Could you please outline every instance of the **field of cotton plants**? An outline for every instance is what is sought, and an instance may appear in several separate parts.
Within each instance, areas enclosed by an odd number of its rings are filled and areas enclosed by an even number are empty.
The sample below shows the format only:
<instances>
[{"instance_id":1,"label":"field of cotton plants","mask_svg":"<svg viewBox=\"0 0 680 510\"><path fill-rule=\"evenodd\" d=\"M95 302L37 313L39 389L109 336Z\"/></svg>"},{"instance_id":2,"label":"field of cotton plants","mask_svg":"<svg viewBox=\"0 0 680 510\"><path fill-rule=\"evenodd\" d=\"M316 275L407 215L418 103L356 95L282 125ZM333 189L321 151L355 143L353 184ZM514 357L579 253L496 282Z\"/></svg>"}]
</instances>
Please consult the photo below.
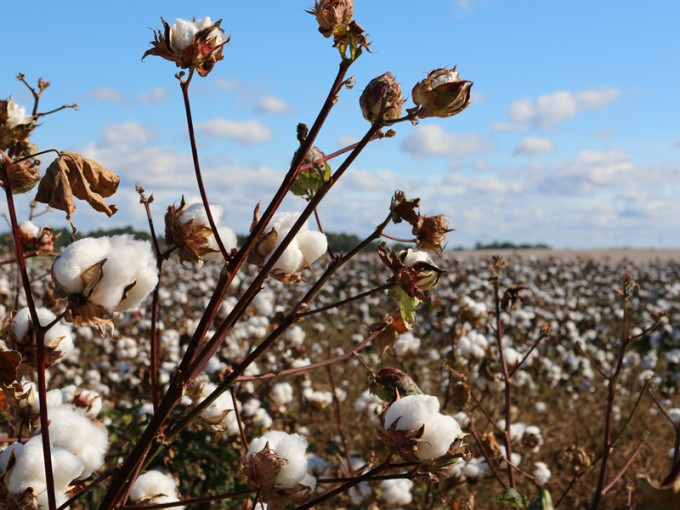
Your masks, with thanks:
<instances>
[{"instance_id":1,"label":"field of cotton plants","mask_svg":"<svg viewBox=\"0 0 680 510\"><path fill-rule=\"evenodd\" d=\"M208 77L230 40L220 22L205 18L162 23L143 58L165 58L181 91L199 201L167 203L163 219L152 215L153 190L135 187L148 219L149 241L129 235L70 237L65 248L55 248L59 235L39 222L41 206L62 211L76 234L74 211L113 216L120 178L114 171L75 152L36 148L30 137L57 109L43 110L41 100L50 82L16 75L35 100L28 108L10 97L0 102L0 177L11 235L0 260L0 507L21 510L180 508L287 509L331 508L378 509L607 508L680 509L680 405L676 392L680 354L679 259L609 260L553 254L472 256L444 250L449 227L446 216L422 214L420 200L397 190L386 190L386 209L372 232L342 253L328 244L319 205L368 144L431 118L458 115L469 106L472 81L461 78L456 67L436 69L405 93L389 71L365 82L357 107L369 125L360 141L328 156L313 144L342 93L356 82L347 71L370 46L365 31L353 18L352 0L319 0L309 12L316 28L338 52L339 68L316 118L300 124L290 166L269 203L252 204L252 222L239 242L233 227L224 225L224 206L211 202L203 177L191 110L191 83ZM298 196L299 211L281 211L283 199ZM30 204L31 218L20 218L16 205L21 199ZM40 160L47 152L56 158L44 169Z\"/></svg>"}]
</instances>

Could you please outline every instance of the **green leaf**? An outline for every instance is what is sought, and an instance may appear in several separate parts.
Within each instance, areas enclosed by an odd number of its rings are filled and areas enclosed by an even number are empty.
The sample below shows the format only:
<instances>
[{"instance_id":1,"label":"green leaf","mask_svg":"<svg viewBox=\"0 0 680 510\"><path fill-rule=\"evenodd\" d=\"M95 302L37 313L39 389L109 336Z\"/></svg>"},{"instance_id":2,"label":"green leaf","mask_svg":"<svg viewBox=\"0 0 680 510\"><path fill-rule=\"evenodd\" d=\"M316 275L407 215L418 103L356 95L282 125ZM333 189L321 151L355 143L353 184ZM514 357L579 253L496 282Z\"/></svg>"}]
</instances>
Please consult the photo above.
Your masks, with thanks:
<instances>
[{"instance_id":1,"label":"green leaf","mask_svg":"<svg viewBox=\"0 0 680 510\"><path fill-rule=\"evenodd\" d=\"M549 492L547 490L543 489L538 497L528 506L527 510L554 510L554 506Z\"/></svg>"},{"instance_id":2,"label":"green leaf","mask_svg":"<svg viewBox=\"0 0 680 510\"><path fill-rule=\"evenodd\" d=\"M499 495L497 499L499 503L502 503L512 508L516 508L524 510L528 509L527 508L527 501L526 496L522 495L514 489L509 488L501 495Z\"/></svg>"},{"instance_id":3,"label":"green leaf","mask_svg":"<svg viewBox=\"0 0 680 510\"><path fill-rule=\"evenodd\" d=\"M417 298L410 296L399 286L393 286L389 292L389 296L396 300L399 306L400 314L405 326L408 330L412 330L416 321L416 303L418 302Z\"/></svg>"}]
</instances>

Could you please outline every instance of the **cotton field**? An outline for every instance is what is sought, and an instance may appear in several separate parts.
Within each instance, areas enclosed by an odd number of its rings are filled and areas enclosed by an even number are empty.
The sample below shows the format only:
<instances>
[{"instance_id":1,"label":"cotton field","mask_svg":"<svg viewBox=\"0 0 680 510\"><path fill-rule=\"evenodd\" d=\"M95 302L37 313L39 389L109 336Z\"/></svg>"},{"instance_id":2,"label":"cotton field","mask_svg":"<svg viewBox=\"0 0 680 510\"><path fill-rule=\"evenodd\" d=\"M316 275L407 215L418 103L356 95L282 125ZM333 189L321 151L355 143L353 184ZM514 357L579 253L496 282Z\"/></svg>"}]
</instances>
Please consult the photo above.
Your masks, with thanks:
<instances>
[{"instance_id":1,"label":"cotton field","mask_svg":"<svg viewBox=\"0 0 680 510\"><path fill-rule=\"evenodd\" d=\"M651 260L641 263L508 255L499 281L499 297L510 296L496 317L493 260L446 251L434 261L447 271L419 308L415 328L395 336L385 345L363 342L395 306L385 291L310 315L289 328L256 363L252 364L233 388L214 399L146 469L131 491L131 501L161 503L243 492L245 479L261 476L274 459L285 458L284 466L268 490L299 503L380 467L390 448L404 459L347 490L326 505L353 508L434 508L474 499L477 508L495 508L511 463L518 492L533 500L543 487L562 508L577 508L589 503L599 469L602 436L607 416L607 387L604 376L620 368L610 413L611 426L617 439L609 460L610 481L603 507L617 508L630 497L635 499L667 475L676 459L675 428L680 426L677 390L680 359L680 262ZM67 475L57 488L60 503L86 485L91 472L104 473L118 463L152 415L149 299L137 311L118 314L113 332L85 326L51 330L60 340L55 353L64 358L50 367L48 386L51 426L64 428L64 441L56 439L54 459ZM221 265L209 261L199 269L174 262L166 265L159 291L157 381L161 395L166 390L219 276ZM211 394L223 378L278 326L293 302L305 292L305 282L292 286L270 278L181 400L177 415ZM366 252L347 265L308 307L319 310L383 285L390 275L377 256ZM14 462L5 491L19 495L41 468L35 436L23 444L14 443L0 455L3 471ZM378 386L402 387L386 376L388 367L412 380L418 392L407 389L391 407ZM23 302L11 289L15 274L5 265L0 277L4 317ZM35 293L48 304L46 262L38 258L28 262ZM239 292L256 272L243 270L221 303L216 322L230 311ZM427 472L416 470L417 462L443 457L454 443L470 452ZM509 417L506 413L506 385L495 332L499 322L502 329L503 360L511 377ZM625 273L636 283L624 314L620 290ZM5 406L2 418L6 437L13 433L13 409ZM26 330L20 311L9 325L20 338ZM72 508L88 508L100 490L96 488ZM220 502L224 508L241 508L243 495ZM624 356L619 356L625 334L633 339ZM27 399L28 414L37 412L37 398ZM509 456L503 434L507 430L511 452ZM56 317L47 309L40 321ZM154 482L173 490L148 488ZM309 277L322 272L322 261ZM412 436L423 442L414 449ZM77 455L84 444L90 453ZM211 508L208 501L194 507Z\"/></svg>"}]
</instances>

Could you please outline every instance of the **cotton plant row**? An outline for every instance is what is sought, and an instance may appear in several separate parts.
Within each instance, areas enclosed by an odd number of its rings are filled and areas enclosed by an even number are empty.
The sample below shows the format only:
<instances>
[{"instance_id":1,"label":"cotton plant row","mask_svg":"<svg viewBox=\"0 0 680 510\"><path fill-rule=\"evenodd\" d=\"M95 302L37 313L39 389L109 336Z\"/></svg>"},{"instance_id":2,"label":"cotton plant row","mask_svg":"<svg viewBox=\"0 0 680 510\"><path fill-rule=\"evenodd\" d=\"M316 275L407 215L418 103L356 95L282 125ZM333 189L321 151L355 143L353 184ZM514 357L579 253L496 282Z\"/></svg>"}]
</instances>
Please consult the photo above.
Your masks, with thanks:
<instances>
[{"instance_id":1,"label":"cotton plant row","mask_svg":"<svg viewBox=\"0 0 680 510\"><path fill-rule=\"evenodd\" d=\"M150 204L154 201L140 185L136 188L151 223L151 243L127 235L73 240L62 253L55 253L52 230L17 220L13 197L37 187L35 201L65 212L75 234L76 199L111 217L118 209L109 200L121 183L117 175L103 165L73 152L60 152L41 176L39 153L30 137L42 119L38 103L49 83L40 79L35 89L19 74L35 99L31 115L11 97L0 104L0 181L5 189L23 298L4 305L11 322L0 352L7 406L15 416L9 431L19 436L2 453L2 490L11 504L27 508L81 505L83 496L102 508L116 508L127 502L141 505L178 502L179 490L171 473L144 468L151 458L180 458L178 435L208 432L214 441L231 440L244 455L231 469L241 474L250 493L237 490L218 499L251 498L253 505L281 508L288 502L311 506L354 489L361 481L349 475L338 487L319 492L316 479L308 471L305 436L276 429L274 419L284 416L296 392L301 404L319 411L343 405L349 388L318 386L306 372L346 360L377 341L383 350L394 345L403 358L419 349L417 336L397 336L415 327L417 313L445 272L426 251L441 253L448 227L445 217L421 215L418 201L396 191L377 230L347 254L335 254L329 249L316 208L369 142L394 135L393 125L459 114L469 105L471 82L460 78L456 68L435 70L412 89L413 107L406 109L400 84L389 71L368 82L359 99L359 108L370 127L333 171L329 162L343 153L327 156L313 144L341 91L354 85L346 72L369 46L364 30L353 18L353 2L323 0L311 10L323 36L332 39L341 61L329 96L312 126L298 125L298 147L277 192L263 210L253 203L253 221L243 243L239 245L232 226L223 225L224 208L210 203L201 172L188 94L194 75L205 79L221 59L229 38L220 23L208 18L163 22L143 57L157 56L175 63L184 103L200 201L170 204L165 215L164 246L156 235ZM385 499L392 504L407 502L410 483L394 455L424 471L440 470L469 455L456 420L440 412L437 397L424 394L414 385L397 384L381 375L374 383L383 403L380 410L386 453L382 463L364 472L366 478L390 471L397 484L384 483ZM370 292L311 310L310 304L337 272L392 223L410 224L415 248L396 253L383 243L379 249L384 279ZM350 353L340 348L323 353L317 345L305 346L306 332L296 324L307 318L379 294L387 292L386 312ZM220 266L219 275L198 277L188 292L161 284L174 260L207 272L210 264ZM126 408L145 420L128 451L108 440L107 427L126 437L125 425L116 422ZM49 279L31 283L28 256L50 257ZM282 383L260 394L258 381L287 374L297 377L296 391ZM299 212L280 212L281 201L289 192L305 202ZM287 286L300 286L303 292L275 305L274 296ZM81 355L96 358L90 369L79 374L71 364ZM429 402L396 411L412 398ZM170 450L155 440L162 433ZM87 486L96 470L104 474ZM364 304L362 314L368 318L371 308ZM316 366L311 357L327 357ZM313 214L319 230L308 224ZM64 395L73 395L73 402L63 402ZM269 398L277 407L262 404ZM104 355L97 360L92 348ZM321 335L324 325L312 329ZM311 433L304 424L299 432Z\"/></svg>"}]
</instances>

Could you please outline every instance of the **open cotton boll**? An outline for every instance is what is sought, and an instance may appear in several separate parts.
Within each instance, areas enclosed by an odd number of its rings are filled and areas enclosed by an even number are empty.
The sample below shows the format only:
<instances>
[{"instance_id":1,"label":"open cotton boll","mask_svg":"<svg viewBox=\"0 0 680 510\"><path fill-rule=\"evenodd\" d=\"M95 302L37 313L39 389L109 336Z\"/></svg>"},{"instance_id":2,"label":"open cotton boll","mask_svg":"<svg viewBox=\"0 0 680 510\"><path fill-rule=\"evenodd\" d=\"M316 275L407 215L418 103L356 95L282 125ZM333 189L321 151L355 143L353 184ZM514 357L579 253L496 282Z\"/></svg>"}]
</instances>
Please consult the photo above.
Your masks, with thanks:
<instances>
[{"instance_id":1,"label":"open cotton boll","mask_svg":"<svg viewBox=\"0 0 680 510\"><path fill-rule=\"evenodd\" d=\"M156 261L150 243L143 241L135 240L132 236L124 235L111 238L111 250L102 269L102 277L89 298L91 302L98 304L109 311L122 311L134 308L152 291L158 280ZM123 300L123 295L127 288L127 295Z\"/></svg>"},{"instance_id":2,"label":"open cotton boll","mask_svg":"<svg viewBox=\"0 0 680 510\"><path fill-rule=\"evenodd\" d=\"M61 256L57 257L52 266L52 273L54 278L60 286L70 293L80 293L85 289L86 283L81 277L82 273L87 269L106 257L109 252L111 247L110 238L106 237L99 238L85 238L77 241L69 245Z\"/></svg>"},{"instance_id":3,"label":"open cotton boll","mask_svg":"<svg viewBox=\"0 0 680 510\"><path fill-rule=\"evenodd\" d=\"M187 223L193 221L193 225L201 225L206 227L210 226L206 210L202 202L196 202L188 205L182 213L179 220L183 223ZM209 204L210 211L215 225L217 225L221 222L223 215L223 209L221 206L213 204Z\"/></svg>"},{"instance_id":4,"label":"open cotton boll","mask_svg":"<svg viewBox=\"0 0 680 510\"><path fill-rule=\"evenodd\" d=\"M396 507L410 504L412 500L411 490L413 486L413 482L408 479L389 479L383 481L380 486L382 491L382 497L387 505L390 507Z\"/></svg>"},{"instance_id":5,"label":"open cotton boll","mask_svg":"<svg viewBox=\"0 0 680 510\"><path fill-rule=\"evenodd\" d=\"M388 409L385 415L385 429L389 429L398 418L399 420L396 425L396 430L418 430L422 425L427 423L431 417L439 412L440 403L436 397L429 395L409 395L394 402Z\"/></svg>"},{"instance_id":6,"label":"open cotton boll","mask_svg":"<svg viewBox=\"0 0 680 510\"><path fill-rule=\"evenodd\" d=\"M463 435L461 428L457 421L451 416L440 414L432 415L429 421L425 423L424 431L418 446L417 457L421 460L431 460L445 455L448 451L451 444Z\"/></svg>"},{"instance_id":7,"label":"open cotton boll","mask_svg":"<svg viewBox=\"0 0 680 510\"><path fill-rule=\"evenodd\" d=\"M38 237L40 230L32 221L28 220L19 224L20 228L26 233L34 237Z\"/></svg>"},{"instance_id":8,"label":"open cotton boll","mask_svg":"<svg viewBox=\"0 0 680 510\"><path fill-rule=\"evenodd\" d=\"M274 215L265 231L269 231L274 227L279 233L283 230L289 231L293 226L300 216L299 213L293 212L279 212ZM302 233L308 230L308 224L306 221L300 229L298 233Z\"/></svg>"},{"instance_id":9,"label":"open cotton boll","mask_svg":"<svg viewBox=\"0 0 680 510\"><path fill-rule=\"evenodd\" d=\"M295 236L278 259L273 265L272 270L278 270L290 274L298 272L304 264L304 256L299 247L298 240ZM277 250L283 240L289 234L289 228L279 231L277 229L278 235L272 254Z\"/></svg>"},{"instance_id":10,"label":"open cotton boll","mask_svg":"<svg viewBox=\"0 0 680 510\"><path fill-rule=\"evenodd\" d=\"M237 237L234 231L230 228L226 226L222 226L217 229L220 238L224 247L227 252L237 248ZM207 247L213 251L201 256L205 260L218 260L222 258L217 241L213 235L212 235L207 238Z\"/></svg>"},{"instance_id":11,"label":"open cotton boll","mask_svg":"<svg viewBox=\"0 0 680 510\"><path fill-rule=\"evenodd\" d=\"M73 344L71 329L67 324L60 321L48 330L45 334L45 344L49 346L57 343L61 337L68 343ZM17 339L22 339L28 332L31 321L30 310L26 307L18 311L12 320L12 328ZM56 319L56 315L50 310L42 307L36 309L40 326L46 326Z\"/></svg>"},{"instance_id":12,"label":"open cotton boll","mask_svg":"<svg viewBox=\"0 0 680 510\"><path fill-rule=\"evenodd\" d=\"M326 236L322 233L317 231L308 231L300 233L297 237L300 251L302 252L305 261L310 264L323 255L327 250L328 245Z\"/></svg>"},{"instance_id":13,"label":"open cotton boll","mask_svg":"<svg viewBox=\"0 0 680 510\"><path fill-rule=\"evenodd\" d=\"M42 440L40 436L34 436L24 444L24 448L19 456L7 482L7 490L13 494L20 494L31 486L37 495L39 504L47 508L47 496L46 489L44 459L42 447ZM56 493L63 493L73 480L79 477L82 472L84 463L79 457L63 448L54 447L50 449L54 478L54 485Z\"/></svg>"},{"instance_id":14,"label":"open cotton boll","mask_svg":"<svg viewBox=\"0 0 680 510\"><path fill-rule=\"evenodd\" d=\"M290 434L280 431L270 431L261 436L252 440L246 458L247 459L263 450L269 442L269 448L277 455L286 459L287 463L283 465L276 479L275 483L277 487L285 489L293 487L304 480L307 474L307 460L305 454L307 446L307 441L305 437L299 434Z\"/></svg>"},{"instance_id":15,"label":"open cotton boll","mask_svg":"<svg viewBox=\"0 0 680 510\"><path fill-rule=\"evenodd\" d=\"M140 502L143 500L153 498L153 504L167 503L179 501L177 497L177 488L175 480L170 476L159 471L151 470L139 476L131 488L129 496L130 500L134 502ZM183 509L183 506L172 507L174 508Z\"/></svg>"},{"instance_id":16,"label":"open cotton boll","mask_svg":"<svg viewBox=\"0 0 680 510\"><path fill-rule=\"evenodd\" d=\"M86 479L96 469L102 466L104 462L104 456L108 448L108 432L96 425L70 405L62 405L49 410L49 425L50 441L53 446L65 448L82 459L84 464L81 477Z\"/></svg>"}]
</instances>

